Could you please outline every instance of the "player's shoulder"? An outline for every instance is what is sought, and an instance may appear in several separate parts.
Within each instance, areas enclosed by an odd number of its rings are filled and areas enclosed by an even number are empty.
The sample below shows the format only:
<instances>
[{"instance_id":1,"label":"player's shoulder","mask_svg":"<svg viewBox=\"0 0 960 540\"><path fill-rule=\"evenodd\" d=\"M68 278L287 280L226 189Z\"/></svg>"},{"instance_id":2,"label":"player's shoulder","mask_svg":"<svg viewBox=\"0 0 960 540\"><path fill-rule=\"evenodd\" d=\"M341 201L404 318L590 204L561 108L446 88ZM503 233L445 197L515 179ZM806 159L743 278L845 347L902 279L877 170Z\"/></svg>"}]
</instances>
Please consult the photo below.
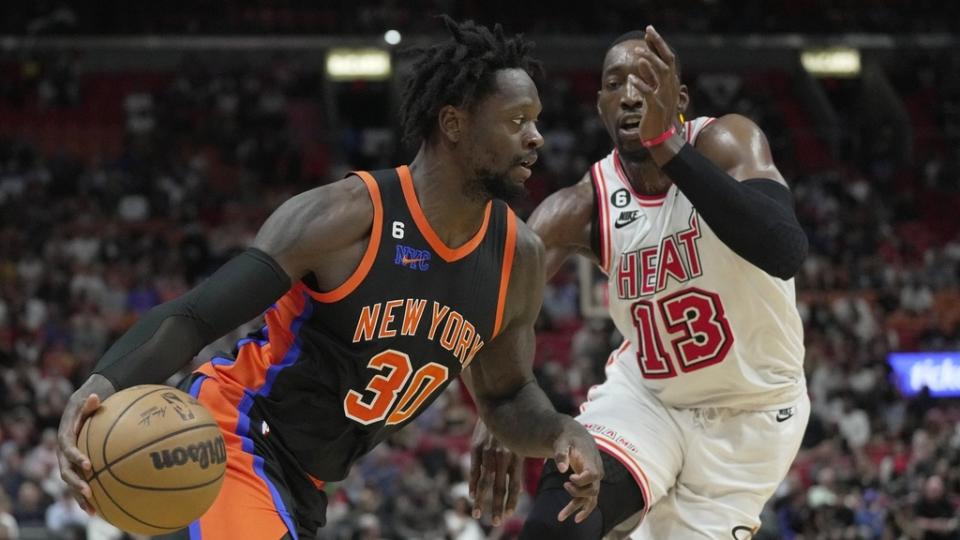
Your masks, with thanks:
<instances>
[{"instance_id":1,"label":"player's shoulder","mask_svg":"<svg viewBox=\"0 0 960 540\"><path fill-rule=\"evenodd\" d=\"M760 127L751 119L741 114L731 113L712 119L705 124L696 140L696 147L712 145L739 144L743 141L762 134Z\"/></svg>"},{"instance_id":2,"label":"player's shoulder","mask_svg":"<svg viewBox=\"0 0 960 540\"><path fill-rule=\"evenodd\" d=\"M351 174L339 180L316 189L312 196L317 205L321 205L329 212L334 212L347 225L354 225L364 229L368 229L377 213L382 209L383 201L378 183L371 176L366 179L362 178L356 174Z\"/></svg>"},{"instance_id":3,"label":"player's shoulder","mask_svg":"<svg viewBox=\"0 0 960 540\"><path fill-rule=\"evenodd\" d=\"M578 182L570 186L558 190L546 198L533 212L529 221L531 228L539 235L551 234L557 228L571 228L576 229L589 223L593 214L593 209L595 202L595 191L591 174L589 170Z\"/></svg>"},{"instance_id":4,"label":"player's shoulder","mask_svg":"<svg viewBox=\"0 0 960 540\"><path fill-rule=\"evenodd\" d=\"M377 215L381 215L379 193L375 183L369 185L359 177L351 175L341 180L302 192L288 199L277 208L261 228L254 243L257 247L272 255L287 253L300 254L298 258L311 258L315 254L341 249L368 236Z\"/></svg>"},{"instance_id":5,"label":"player's shoulder","mask_svg":"<svg viewBox=\"0 0 960 540\"><path fill-rule=\"evenodd\" d=\"M327 204L342 204L347 203L354 211L366 211L372 213L374 197L379 203L379 186L372 176L366 180L354 172L341 179L315 189L315 196L319 199L327 199Z\"/></svg>"},{"instance_id":6,"label":"player's shoulder","mask_svg":"<svg viewBox=\"0 0 960 540\"><path fill-rule=\"evenodd\" d=\"M514 270L524 272L535 272L538 276L542 275L543 264L545 249L543 241L535 231L526 223L517 218L515 251L514 252Z\"/></svg>"},{"instance_id":7,"label":"player's shoulder","mask_svg":"<svg viewBox=\"0 0 960 540\"><path fill-rule=\"evenodd\" d=\"M525 223L517 217L516 221L515 246L512 253L512 259L507 296L506 309L504 313L504 325L506 326L518 318L523 319L534 319L541 301L544 281L545 250L543 240Z\"/></svg>"},{"instance_id":8,"label":"player's shoulder","mask_svg":"<svg viewBox=\"0 0 960 540\"><path fill-rule=\"evenodd\" d=\"M304 191L292 197L283 203L279 210L284 210L288 212L295 212L314 209L341 208L349 214L373 214L373 197L379 198L379 189L375 186L368 186L366 182L356 175L352 174L340 180ZM371 192L377 191L376 196Z\"/></svg>"}]
</instances>

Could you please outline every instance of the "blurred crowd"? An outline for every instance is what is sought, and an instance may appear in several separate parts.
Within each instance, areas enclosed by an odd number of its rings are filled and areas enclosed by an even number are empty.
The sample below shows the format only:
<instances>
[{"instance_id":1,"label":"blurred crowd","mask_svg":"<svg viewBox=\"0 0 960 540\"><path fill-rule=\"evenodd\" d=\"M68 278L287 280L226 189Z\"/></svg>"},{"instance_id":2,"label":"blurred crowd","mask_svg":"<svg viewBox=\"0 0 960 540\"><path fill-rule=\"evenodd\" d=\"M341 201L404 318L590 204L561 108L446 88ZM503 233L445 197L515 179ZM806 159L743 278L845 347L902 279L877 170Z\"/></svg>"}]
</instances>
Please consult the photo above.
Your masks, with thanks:
<instances>
[{"instance_id":1,"label":"blurred crowd","mask_svg":"<svg viewBox=\"0 0 960 540\"><path fill-rule=\"evenodd\" d=\"M382 1L357 3L341 0L317 3L306 0L258 0L254 1L172 0L163 3L138 5L135 10L120 0L102 0L93 4L64 0L41 0L28 6L0 5L0 28L5 33L20 34L377 34L385 28L398 28L411 33L436 30L428 16L444 12L459 19L470 18L489 23L495 21L537 33L570 34L591 34L601 30L616 34L649 23L669 32L749 33L796 32L811 34L881 32L895 33L954 32L960 27L960 9L955 3L930 0L850 0L838 3L827 0L800 0L772 3L761 0L737 1L736 17L730 17L729 3L722 0L641 0L633 2L605 0L589 3L560 2L545 9L535 3L519 3L496 0L489 2L454 2L447 0Z\"/></svg>"},{"instance_id":2,"label":"blurred crowd","mask_svg":"<svg viewBox=\"0 0 960 540\"><path fill-rule=\"evenodd\" d=\"M280 56L263 68L223 69L190 59L175 74L128 74L98 82L61 57L2 68L17 75L0 83L0 126L16 125L23 115L117 115L116 145L60 146L56 131L0 128L0 538L120 538L105 522L89 520L65 492L57 468L55 432L62 406L107 346L148 308L182 294L247 245L267 214L291 194L340 177L350 169L388 166L408 155L391 142L391 129L351 128L332 133L318 99L323 89L315 75ZM689 75L696 116L737 112L754 118L768 134L777 160L793 188L800 220L811 239L811 253L797 279L798 300L806 331L806 368L813 413L803 447L790 473L765 511L759 539L958 539L957 509L960 502L960 404L923 394L906 399L893 384L885 359L892 350L960 351L960 147L960 82L934 57L928 71L897 80L897 92L906 105L930 103L919 139L925 143L906 158L889 151L882 136L864 138L838 156L813 164L794 147L811 132L790 113L799 107L782 73L757 78L722 72ZM348 480L329 486L329 525L320 532L321 539L507 539L517 534L529 500L500 528L472 518L465 480L475 411L456 382L415 422L362 460ZM571 261L549 284L539 324L536 375L559 411L574 413L589 387L602 380L605 358L620 339L608 320L582 317L577 264ZM519 212L525 216L544 196L579 179L590 163L610 150L592 102L594 74L563 73L543 88L545 148ZM243 328L205 349L196 362L231 347ZM524 482L528 492L535 488L539 464L527 461Z\"/></svg>"}]
</instances>

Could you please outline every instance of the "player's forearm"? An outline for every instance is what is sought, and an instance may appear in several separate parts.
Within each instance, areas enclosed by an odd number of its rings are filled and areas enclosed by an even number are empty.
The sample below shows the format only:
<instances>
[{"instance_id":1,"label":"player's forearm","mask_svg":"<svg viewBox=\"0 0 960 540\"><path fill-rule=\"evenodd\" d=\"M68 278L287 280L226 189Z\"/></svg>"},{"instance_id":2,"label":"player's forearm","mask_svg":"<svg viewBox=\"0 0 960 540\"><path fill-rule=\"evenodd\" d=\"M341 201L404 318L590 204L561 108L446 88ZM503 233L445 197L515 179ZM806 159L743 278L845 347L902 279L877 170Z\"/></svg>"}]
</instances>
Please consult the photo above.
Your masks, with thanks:
<instances>
[{"instance_id":1,"label":"player's forearm","mask_svg":"<svg viewBox=\"0 0 960 540\"><path fill-rule=\"evenodd\" d=\"M128 331L110 347L94 368L94 373L102 375L118 390L138 384L161 383L185 365L206 345L240 325L256 317L289 288L289 278L269 256L258 250L248 250L227 263L205 282L181 297L151 309Z\"/></svg>"},{"instance_id":2,"label":"player's forearm","mask_svg":"<svg viewBox=\"0 0 960 540\"><path fill-rule=\"evenodd\" d=\"M676 149L677 141L672 141L653 149L651 153L662 169L686 196L722 242L737 254L769 274L786 280L795 275L806 256L808 245L807 239L795 216L792 197L788 189L781 184L769 179L756 179L739 182L687 143Z\"/></svg>"},{"instance_id":3,"label":"player's forearm","mask_svg":"<svg viewBox=\"0 0 960 540\"><path fill-rule=\"evenodd\" d=\"M571 417L557 412L543 391L535 382L532 381L522 387L514 396L497 401L477 400L481 417L491 432L506 446L518 454L525 456L546 458L554 456L554 442L564 431L578 426Z\"/></svg>"},{"instance_id":4,"label":"player's forearm","mask_svg":"<svg viewBox=\"0 0 960 540\"><path fill-rule=\"evenodd\" d=\"M108 349L94 368L94 373L104 376L118 389L125 388L139 384L161 383L189 362L206 344L204 334L197 321L179 314L181 302L175 300L149 311Z\"/></svg>"}]
</instances>

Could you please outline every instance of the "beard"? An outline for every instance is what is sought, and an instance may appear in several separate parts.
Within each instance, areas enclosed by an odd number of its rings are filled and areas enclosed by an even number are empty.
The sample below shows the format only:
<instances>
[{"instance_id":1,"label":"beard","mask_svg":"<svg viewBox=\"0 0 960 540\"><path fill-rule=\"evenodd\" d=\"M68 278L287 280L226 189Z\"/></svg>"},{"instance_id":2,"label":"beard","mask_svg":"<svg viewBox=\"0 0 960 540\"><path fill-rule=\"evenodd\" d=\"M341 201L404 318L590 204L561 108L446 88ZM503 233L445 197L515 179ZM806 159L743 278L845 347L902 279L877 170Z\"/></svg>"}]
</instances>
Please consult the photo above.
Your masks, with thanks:
<instances>
[{"instance_id":1,"label":"beard","mask_svg":"<svg viewBox=\"0 0 960 540\"><path fill-rule=\"evenodd\" d=\"M476 200L500 199L508 203L514 203L523 199L528 194L524 184L511 182L507 171L497 172L487 168L479 168L474 171L474 178L466 185L466 193L469 198Z\"/></svg>"},{"instance_id":2,"label":"beard","mask_svg":"<svg viewBox=\"0 0 960 540\"><path fill-rule=\"evenodd\" d=\"M617 147L621 160L625 162L629 162L639 164L644 164L652 161L652 157L648 149L643 147L637 148L626 148L622 145L618 145Z\"/></svg>"},{"instance_id":3,"label":"beard","mask_svg":"<svg viewBox=\"0 0 960 540\"><path fill-rule=\"evenodd\" d=\"M622 160L640 164L651 161L652 157L648 149L642 145L639 141L635 141L625 142L619 138L618 134L615 132L610 135Z\"/></svg>"}]
</instances>

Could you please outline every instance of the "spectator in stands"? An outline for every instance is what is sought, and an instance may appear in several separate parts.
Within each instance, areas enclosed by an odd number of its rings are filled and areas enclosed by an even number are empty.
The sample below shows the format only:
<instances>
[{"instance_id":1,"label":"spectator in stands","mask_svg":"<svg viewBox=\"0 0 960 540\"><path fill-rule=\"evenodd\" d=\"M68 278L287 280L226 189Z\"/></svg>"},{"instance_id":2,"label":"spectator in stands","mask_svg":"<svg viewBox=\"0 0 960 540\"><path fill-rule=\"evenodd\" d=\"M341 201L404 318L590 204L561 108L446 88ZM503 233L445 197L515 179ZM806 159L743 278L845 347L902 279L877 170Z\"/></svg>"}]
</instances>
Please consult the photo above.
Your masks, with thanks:
<instances>
[{"instance_id":1,"label":"spectator in stands","mask_svg":"<svg viewBox=\"0 0 960 540\"><path fill-rule=\"evenodd\" d=\"M922 540L954 540L960 537L958 533L958 509L946 498L943 479L935 475L927 478L924 484L922 499L915 505L915 524Z\"/></svg>"},{"instance_id":2,"label":"spectator in stands","mask_svg":"<svg viewBox=\"0 0 960 540\"><path fill-rule=\"evenodd\" d=\"M19 529L17 520L11 513L11 502L5 490L0 490L0 540L17 540L19 537Z\"/></svg>"}]
</instances>

